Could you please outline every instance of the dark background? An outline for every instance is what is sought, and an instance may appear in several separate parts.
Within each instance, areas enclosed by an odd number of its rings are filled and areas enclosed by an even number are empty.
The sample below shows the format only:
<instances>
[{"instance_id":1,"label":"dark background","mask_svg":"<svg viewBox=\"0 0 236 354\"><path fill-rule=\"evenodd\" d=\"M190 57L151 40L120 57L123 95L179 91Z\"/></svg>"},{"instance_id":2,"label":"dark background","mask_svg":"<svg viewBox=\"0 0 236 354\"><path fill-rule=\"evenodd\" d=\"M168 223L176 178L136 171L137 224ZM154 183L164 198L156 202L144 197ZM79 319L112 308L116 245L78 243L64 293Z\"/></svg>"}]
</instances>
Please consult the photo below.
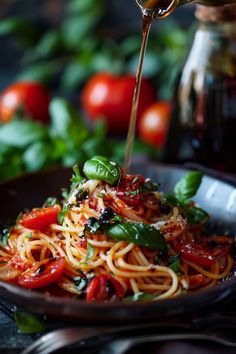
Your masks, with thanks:
<instances>
[{"instance_id":1,"label":"dark background","mask_svg":"<svg viewBox=\"0 0 236 354\"><path fill-rule=\"evenodd\" d=\"M67 0L0 0L0 20L8 17L19 16L32 19L40 23L44 26L57 26L63 18L64 10ZM104 25L108 32L114 37L140 31L141 21L140 11L134 0L107 0L107 13L104 17ZM19 64L21 56L21 52L19 48L11 38L5 37L6 38L0 37L0 90L12 81L19 70ZM175 19L188 30L188 29L194 18L194 6L190 5L178 9L170 16ZM153 30L158 30L158 25L162 25L156 23Z\"/></svg>"}]
</instances>

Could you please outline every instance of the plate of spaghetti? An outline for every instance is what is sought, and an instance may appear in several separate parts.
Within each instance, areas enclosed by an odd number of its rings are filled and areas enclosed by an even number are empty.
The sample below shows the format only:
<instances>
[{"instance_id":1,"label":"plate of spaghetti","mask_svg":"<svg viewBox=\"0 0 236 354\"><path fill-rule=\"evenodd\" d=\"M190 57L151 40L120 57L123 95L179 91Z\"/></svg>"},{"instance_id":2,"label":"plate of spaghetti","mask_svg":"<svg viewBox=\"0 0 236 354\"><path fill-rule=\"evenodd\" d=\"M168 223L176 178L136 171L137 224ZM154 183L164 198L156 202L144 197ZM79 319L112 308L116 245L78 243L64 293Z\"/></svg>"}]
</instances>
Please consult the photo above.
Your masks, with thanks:
<instances>
[{"instance_id":1,"label":"plate of spaghetti","mask_svg":"<svg viewBox=\"0 0 236 354\"><path fill-rule=\"evenodd\" d=\"M132 168L132 172L128 173L117 164L102 156L94 156L82 166L74 166L73 171L63 168L25 176L0 185L0 193L3 198L0 221L2 225L0 252L0 294L29 309L47 314L91 321L104 321L130 319L151 319L159 316L193 312L235 294L236 284L234 277L234 238L236 231L235 219L236 215L236 190L234 186L205 175L198 171L188 171L181 168L150 163L145 165L135 164ZM61 187L68 186L60 196ZM7 228L10 219L11 226Z\"/></svg>"}]
</instances>

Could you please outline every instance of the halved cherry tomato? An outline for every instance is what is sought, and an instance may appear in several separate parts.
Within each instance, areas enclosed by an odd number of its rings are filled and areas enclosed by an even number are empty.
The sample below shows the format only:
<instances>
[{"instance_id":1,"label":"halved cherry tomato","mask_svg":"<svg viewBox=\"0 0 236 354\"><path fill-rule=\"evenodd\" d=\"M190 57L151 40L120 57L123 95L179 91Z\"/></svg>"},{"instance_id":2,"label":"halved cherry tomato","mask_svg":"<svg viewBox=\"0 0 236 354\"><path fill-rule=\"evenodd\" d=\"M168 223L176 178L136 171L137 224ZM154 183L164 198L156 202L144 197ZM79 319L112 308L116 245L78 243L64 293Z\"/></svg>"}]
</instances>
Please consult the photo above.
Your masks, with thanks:
<instances>
[{"instance_id":1,"label":"halved cherry tomato","mask_svg":"<svg viewBox=\"0 0 236 354\"><path fill-rule=\"evenodd\" d=\"M43 122L49 122L49 108L50 96L47 90L42 84L34 82L28 81L20 81L13 84L9 86L2 92L0 100L0 121L4 123L9 122L14 116L16 112L21 108L25 114L31 118Z\"/></svg>"},{"instance_id":2,"label":"halved cherry tomato","mask_svg":"<svg viewBox=\"0 0 236 354\"><path fill-rule=\"evenodd\" d=\"M87 301L107 301L111 299L112 298L116 298L120 299L124 297L124 290L121 284L113 277L109 275L101 274L96 276L95 276L88 285L86 291L86 297Z\"/></svg>"},{"instance_id":3,"label":"halved cherry tomato","mask_svg":"<svg viewBox=\"0 0 236 354\"><path fill-rule=\"evenodd\" d=\"M203 275L201 274L198 274L194 275L190 275L189 278L189 288L192 289L197 288L203 285L205 279Z\"/></svg>"},{"instance_id":4,"label":"halved cherry tomato","mask_svg":"<svg viewBox=\"0 0 236 354\"><path fill-rule=\"evenodd\" d=\"M26 270L18 279L18 283L23 287L32 289L37 288L41 288L46 286L56 281L62 274L64 270L65 266L65 258L59 258L57 259L52 259L44 260L36 265Z\"/></svg>"},{"instance_id":5,"label":"halved cherry tomato","mask_svg":"<svg viewBox=\"0 0 236 354\"><path fill-rule=\"evenodd\" d=\"M138 126L138 130L140 138L144 141L154 146L161 147L164 145L169 125L171 109L170 103L165 101L160 101L152 104L145 110L141 116Z\"/></svg>"},{"instance_id":6,"label":"halved cherry tomato","mask_svg":"<svg viewBox=\"0 0 236 354\"><path fill-rule=\"evenodd\" d=\"M140 202L140 193L139 189L144 182L144 178L142 176L136 175L129 175L125 174L121 176L121 178L119 184L117 188L117 196L128 205L131 206L135 206L139 204Z\"/></svg>"},{"instance_id":7,"label":"halved cherry tomato","mask_svg":"<svg viewBox=\"0 0 236 354\"><path fill-rule=\"evenodd\" d=\"M188 242L183 241L178 244L175 245L175 248L180 254L183 258L190 261L199 266L204 267L208 267L212 265L216 262L216 258L213 254L210 249L200 244L193 242Z\"/></svg>"},{"instance_id":8,"label":"halved cherry tomato","mask_svg":"<svg viewBox=\"0 0 236 354\"><path fill-rule=\"evenodd\" d=\"M20 225L21 225L29 229L36 230L42 230L47 228L52 224L58 223L57 219L59 214L62 208L58 205L54 205L49 207L37 209L33 209L33 210L23 215L22 219L19 221Z\"/></svg>"}]
</instances>

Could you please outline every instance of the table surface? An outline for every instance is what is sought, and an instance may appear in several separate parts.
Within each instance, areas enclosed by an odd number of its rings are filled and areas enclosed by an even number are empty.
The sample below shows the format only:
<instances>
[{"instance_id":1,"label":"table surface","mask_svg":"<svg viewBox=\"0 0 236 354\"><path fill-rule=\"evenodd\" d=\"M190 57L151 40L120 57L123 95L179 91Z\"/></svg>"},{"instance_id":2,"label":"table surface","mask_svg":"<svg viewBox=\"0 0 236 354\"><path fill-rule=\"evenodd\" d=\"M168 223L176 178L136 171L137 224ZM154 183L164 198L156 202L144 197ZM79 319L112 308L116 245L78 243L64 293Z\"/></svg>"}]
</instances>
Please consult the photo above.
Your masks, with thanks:
<instances>
[{"instance_id":1,"label":"table surface","mask_svg":"<svg viewBox=\"0 0 236 354\"><path fill-rule=\"evenodd\" d=\"M164 354L189 354L191 351L191 354L220 354L222 353L231 354L235 353L235 348L230 348L222 347L221 345L207 342L191 341L172 341L170 342L165 342L153 344L146 344L129 351L129 354L153 353ZM13 318L0 309L0 354L18 354L25 348L39 338L43 334L21 334L18 329ZM95 341L88 341L81 351L76 345L64 350L58 351L55 353L66 353L68 354L72 353L89 354L98 353L102 347L100 343L104 343L101 338L98 337ZM229 331L235 332L236 324L236 301L231 301L226 304L218 305L216 309L212 311L211 314L218 313L230 314L231 316L235 314L235 326L226 329ZM46 332L50 332L52 330L72 326L84 327L83 325L62 321L56 320L52 318L46 318L45 321ZM1 304L9 309L13 309L15 305L10 303L4 299L0 299ZM162 333L169 333L174 330L174 326L171 331L165 329L159 331ZM208 316L210 313L206 311L204 314L199 314L202 316ZM181 322L182 318L177 319ZM172 320L170 318L170 326Z\"/></svg>"}]
</instances>

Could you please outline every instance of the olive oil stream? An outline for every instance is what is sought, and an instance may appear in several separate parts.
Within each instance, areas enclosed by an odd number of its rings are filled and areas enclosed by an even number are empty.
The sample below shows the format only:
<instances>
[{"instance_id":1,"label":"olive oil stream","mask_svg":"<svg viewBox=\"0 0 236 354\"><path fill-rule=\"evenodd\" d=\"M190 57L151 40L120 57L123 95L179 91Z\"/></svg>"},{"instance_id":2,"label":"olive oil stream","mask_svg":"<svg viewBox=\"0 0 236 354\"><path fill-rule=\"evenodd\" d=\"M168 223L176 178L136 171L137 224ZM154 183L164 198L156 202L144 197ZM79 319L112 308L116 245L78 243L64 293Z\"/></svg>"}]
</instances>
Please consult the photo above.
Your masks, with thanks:
<instances>
[{"instance_id":1,"label":"olive oil stream","mask_svg":"<svg viewBox=\"0 0 236 354\"><path fill-rule=\"evenodd\" d=\"M136 75L136 83L134 91L130 120L128 132L126 142L126 147L124 164L124 168L128 173L130 166L132 157L133 145L135 134L138 107L142 77L143 66L145 54L152 23L154 20L163 18L167 16L172 13L176 6L176 0L150 0L150 7L152 4L155 8L154 16L150 15L150 16L143 14L142 25L142 43L141 47L138 67Z\"/></svg>"}]
</instances>

